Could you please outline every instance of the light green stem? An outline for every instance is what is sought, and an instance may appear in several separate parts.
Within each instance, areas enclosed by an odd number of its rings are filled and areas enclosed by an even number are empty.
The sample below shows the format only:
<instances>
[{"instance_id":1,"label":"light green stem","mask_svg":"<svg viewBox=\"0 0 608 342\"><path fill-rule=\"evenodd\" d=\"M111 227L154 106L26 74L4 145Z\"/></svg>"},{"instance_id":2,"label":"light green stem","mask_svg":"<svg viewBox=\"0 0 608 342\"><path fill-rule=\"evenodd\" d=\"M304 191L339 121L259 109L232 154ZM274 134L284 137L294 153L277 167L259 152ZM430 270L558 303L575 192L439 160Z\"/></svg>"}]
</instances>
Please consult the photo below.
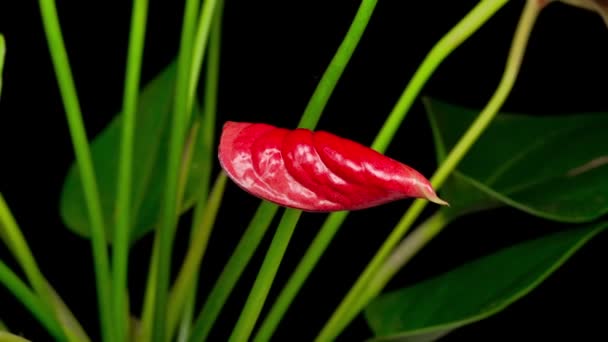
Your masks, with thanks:
<instances>
[{"instance_id":1,"label":"light green stem","mask_svg":"<svg viewBox=\"0 0 608 342\"><path fill-rule=\"evenodd\" d=\"M198 271L214 224L216 215L220 205L226 183L227 178L226 174L222 172L218 177L214 187L209 197L206 208L202 214L200 219L195 219L198 226L194 228L195 235L192 237L189 249L170 294L167 318L167 334L170 338L175 330L183 306L188 295L191 291L194 283L194 277L198 275Z\"/></svg>"},{"instance_id":2,"label":"light green stem","mask_svg":"<svg viewBox=\"0 0 608 342\"><path fill-rule=\"evenodd\" d=\"M200 76L203 60L207 46L207 42L209 38L211 26L214 21L214 15L216 15L216 6L222 2L221 0L206 0L201 7L198 23L198 27L196 33L194 43L195 41L192 57L192 63L191 76L188 91L188 107L191 109L193 104L197 86ZM218 21L220 20L218 16Z\"/></svg>"},{"instance_id":3,"label":"light green stem","mask_svg":"<svg viewBox=\"0 0 608 342\"><path fill-rule=\"evenodd\" d=\"M115 338L117 342L126 341L128 333L129 304L127 298L128 286L127 282L129 238L131 230L132 216L132 203L131 199L132 185L133 152L136 115L145 34L148 0L135 0L133 4L131 22L131 28L128 49L127 65L123 98L123 108L121 117L122 131L119 168L118 173L116 206L115 211L117 220L113 236L113 300Z\"/></svg>"},{"instance_id":4,"label":"light green stem","mask_svg":"<svg viewBox=\"0 0 608 342\"><path fill-rule=\"evenodd\" d=\"M298 221L303 211L287 208L282 218L264 260L245 305L229 340L229 342L244 342L248 341L265 301L273 281Z\"/></svg>"},{"instance_id":5,"label":"light green stem","mask_svg":"<svg viewBox=\"0 0 608 342\"><path fill-rule=\"evenodd\" d=\"M395 248L388 259L384 263L370 282L366 291L366 297L372 297L378 294L395 274L406 264L430 241L445 227L448 225L452 218L448 213L448 210L442 208L422 223Z\"/></svg>"},{"instance_id":6,"label":"light green stem","mask_svg":"<svg viewBox=\"0 0 608 342\"><path fill-rule=\"evenodd\" d=\"M50 298L48 298L46 287L46 282L19 227L10 210L2 194L0 192L0 237L8 247L12 254L19 264L32 287L38 296L46 301L50 305Z\"/></svg>"},{"instance_id":7,"label":"light green stem","mask_svg":"<svg viewBox=\"0 0 608 342\"><path fill-rule=\"evenodd\" d=\"M218 0L215 8L211 30L209 34L209 44L207 56L203 103L203 109L200 146L203 152L202 164L206 166L202 170L201 193L194 209L194 219L191 231L191 241L200 226L199 221L204 218L212 171L215 158L215 128L217 109L221 40L221 31L224 0ZM189 296L190 300L186 305L182 313L177 340L185 342L191 336L197 292L198 275L199 271L195 270L192 277L192 283ZM199 22L198 36L206 36L201 29L203 25ZM200 21L208 20L203 8ZM190 244L190 248L198 248L195 244ZM197 61L197 52L193 58ZM193 76L199 74L195 71ZM196 86L196 82L190 85Z\"/></svg>"},{"instance_id":8,"label":"light green stem","mask_svg":"<svg viewBox=\"0 0 608 342\"><path fill-rule=\"evenodd\" d=\"M264 320L255 337L253 342L262 342L269 341L288 309L290 305L319 260L336 233L338 229L348 215L348 212L343 211L331 214L324 223L316 237L277 298L270 311Z\"/></svg>"},{"instance_id":9,"label":"light green stem","mask_svg":"<svg viewBox=\"0 0 608 342\"><path fill-rule=\"evenodd\" d=\"M349 29L321 79L310 100L307 105L299 123L298 127L302 128L313 129L315 128L328 101L339 79L343 73L348 63L364 32L376 6L377 0L363 0L360 5Z\"/></svg>"},{"instance_id":10,"label":"light green stem","mask_svg":"<svg viewBox=\"0 0 608 342\"><path fill-rule=\"evenodd\" d=\"M496 91L484 109L453 149L431 179L434 188L439 188L447 178L494 117L506 99L513 86L521 64L527 42L540 8L536 0L529 0L525 7L515 34L502 79ZM421 200L416 200L400 221L381 247L330 319L315 341L326 341L334 339L342 330L360 311L371 299L365 293L370 282L395 247L400 241L425 207L428 202Z\"/></svg>"},{"instance_id":11,"label":"light green stem","mask_svg":"<svg viewBox=\"0 0 608 342\"><path fill-rule=\"evenodd\" d=\"M264 200L257 210L255 214L238 243L238 244L209 294L205 302L201 311L198 315L193 328L192 335L189 341L194 342L205 341L210 332L212 327L231 292L262 239L274 216L279 206Z\"/></svg>"},{"instance_id":12,"label":"light green stem","mask_svg":"<svg viewBox=\"0 0 608 342\"><path fill-rule=\"evenodd\" d=\"M196 23L196 12L199 7L199 0L188 0L185 5L184 16L178 61L173 113L167 164L166 181L164 191L163 205L161 211L161 221L158 229L159 243L156 277L156 289L154 303L155 307L153 323L153 341L158 342L167 342L166 328L167 302L170 278L170 269L173 243L177 222L179 173L189 114L189 90L192 62L192 53L195 27Z\"/></svg>"},{"instance_id":13,"label":"light green stem","mask_svg":"<svg viewBox=\"0 0 608 342\"><path fill-rule=\"evenodd\" d=\"M2 76L6 53L6 44L4 36L0 33L0 94L1 96L2 88Z\"/></svg>"},{"instance_id":14,"label":"light green stem","mask_svg":"<svg viewBox=\"0 0 608 342\"><path fill-rule=\"evenodd\" d=\"M31 342L31 341L27 339L20 336L16 335L6 332L0 331L0 341L3 342Z\"/></svg>"},{"instance_id":15,"label":"light green stem","mask_svg":"<svg viewBox=\"0 0 608 342\"><path fill-rule=\"evenodd\" d=\"M40 0L39 4L41 11L43 24L46 36L65 109L71 138L74 148L83 188L91 226L91 237L97 288L98 303L100 313L102 340L107 341L115 341L112 317L111 302L111 282L104 222L96 179L77 95L70 68L66 50L63 41L54 0Z\"/></svg>"},{"instance_id":16,"label":"light green stem","mask_svg":"<svg viewBox=\"0 0 608 342\"><path fill-rule=\"evenodd\" d=\"M56 320L52 311L50 311L49 306L34 293L30 289L13 271L0 260L0 283L4 285L32 314L46 329L55 340L62 342L68 341L68 340L57 320Z\"/></svg>"}]
</instances>

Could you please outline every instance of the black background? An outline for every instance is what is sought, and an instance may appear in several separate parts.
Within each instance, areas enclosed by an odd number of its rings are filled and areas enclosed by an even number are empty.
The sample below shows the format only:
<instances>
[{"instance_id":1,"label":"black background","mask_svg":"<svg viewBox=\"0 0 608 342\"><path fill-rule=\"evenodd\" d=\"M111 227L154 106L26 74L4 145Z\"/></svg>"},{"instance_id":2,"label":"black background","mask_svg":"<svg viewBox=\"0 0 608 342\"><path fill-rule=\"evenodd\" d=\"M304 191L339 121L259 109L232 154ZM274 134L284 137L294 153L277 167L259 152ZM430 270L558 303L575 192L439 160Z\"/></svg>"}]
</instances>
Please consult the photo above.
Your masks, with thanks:
<instances>
[{"instance_id":1,"label":"black background","mask_svg":"<svg viewBox=\"0 0 608 342\"><path fill-rule=\"evenodd\" d=\"M0 6L0 32L4 32L8 47L0 112L0 189L17 219L43 271L94 338L98 339L95 289L89 242L64 229L57 210L63 178L73 158L67 126L43 33L38 9L34 1L1 1ZM265 121L280 126L295 127L310 95L348 27L360 1L227 1L225 8L218 127L226 120ZM476 1L380 1L364 37L325 111L318 127L369 145L415 69L433 44L475 5ZM608 30L596 14L560 4L552 4L540 15L517 83L504 109L539 115L555 115L572 112L607 111L606 81L608 77ZM593 313L604 309L608 303L603 276L607 237L598 236L535 291L496 316L452 333L445 341L513 339L532 336L549 338L575 334L578 338L607 337L604 316ZM130 1L91 2L58 0L59 13L89 136L94 137L120 108L130 13ZM275 340L311 340L407 207L407 200L368 210L352 213L289 312ZM391 289L418 281L510 244L567 226L530 217L513 209L505 208L459 219L416 258L387 288ZM482 29L447 59L425 87L423 94L466 106L482 108L497 85L523 1L512 1ZM223 205L203 266L201 300L209 289L259 202L229 183ZM179 40L182 4L151 0L143 76L145 83L175 57ZM418 100L386 154L431 175L436 166L430 131L422 106ZM0 317L12 330L40 342L49 338L16 300L3 289L0 293ZM304 214L277 277L277 285L284 282L317 231L325 215ZM211 340L224 340L235 322L266 249L261 248L222 315ZM130 290L134 312L139 312L151 240L149 236L134 246L130 268ZM360 317L343 333L342 341L360 341L372 335ZM186 229L181 229L176 248L176 262L186 248ZM15 267L5 247L0 247L0 259ZM270 233L261 247L269 245Z\"/></svg>"}]
</instances>

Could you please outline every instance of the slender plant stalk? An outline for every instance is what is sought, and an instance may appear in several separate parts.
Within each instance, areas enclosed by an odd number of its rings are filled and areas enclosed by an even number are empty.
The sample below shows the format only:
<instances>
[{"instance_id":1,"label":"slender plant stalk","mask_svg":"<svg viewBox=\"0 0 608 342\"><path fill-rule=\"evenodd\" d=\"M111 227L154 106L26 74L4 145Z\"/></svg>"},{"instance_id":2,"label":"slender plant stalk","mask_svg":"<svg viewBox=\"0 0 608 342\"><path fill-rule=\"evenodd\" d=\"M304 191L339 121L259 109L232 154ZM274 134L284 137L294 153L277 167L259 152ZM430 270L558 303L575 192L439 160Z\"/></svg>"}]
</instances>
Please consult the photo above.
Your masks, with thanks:
<instances>
[{"instance_id":1,"label":"slender plant stalk","mask_svg":"<svg viewBox=\"0 0 608 342\"><path fill-rule=\"evenodd\" d=\"M47 293L46 286L46 281L43 276L22 233L5 200L0 192L0 237L8 247L12 254L19 264L32 287L38 296L50 305L50 300Z\"/></svg>"},{"instance_id":2,"label":"slender plant stalk","mask_svg":"<svg viewBox=\"0 0 608 342\"><path fill-rule=\"evenodd\" d=\"M221 0L206 0L201 7L195 39L195 43L192 56L192 62L191 76L188 91L188 95L189 107L191 107L195 96L197 85L199 80L202 67L203 59L206 50L211 28L213 22L221 20L221 12L223 8L223 5ZM215 8L219 5L221 8L218 10ZM218 19L214 19L215 16Z\"/></svg>"},{"instance_id":3,"label":"slender plant stalk","mask_svg":"<svg viewBox=\"0 0 608 342\"><path fill-rule=\"evenodd\" d=\"M73 341L88 341L90 340L79 323L69 309L62 300L55 292L42 274L25 239L18 225L0 192L0 237L8 247L24 272L29 282L37 295L47 307L48 311L52 313L59 324L63 329L68 340Z\"/></svg>"},{"instance_id":4,"label":"slender plant stalk","mask_svg":"<svg viewBox=\"0 0 608 342\"><path fill-rule=\"evenodd\" d=\"M427 55L397 102L371 147L381 153L386 150L417 96L430 77L445 58L476 31L495 13L505 4L507 0L497 1L485 0L480 3L437 43ZM291 303L337 232L349 212L338 212L330 214L311 245L307 250L304 256L278 297L261 327L255 339L258 342L266 341L270 339Z\"/></svg>"},{"instance_id":5,"label":"slender plant stalk","mask_svg":"<svg viewBox=\"0 0 608 342\"><path fill-rule=\"evenodd\" d=\"M117 198L115 211L117 216L117 220L113 236L113 295L114 325L117 341L126 341L128 335L127 330L127 324L129 316L129 305L127 298L128 286L127 282L129 238L132 225L132 200L131 202L133 157L135 127L142 59L144 43L148 2L147 0L135 0L133 3L129 43L123 100L123 108L121 117L122 123L122 132L117 187Z\"/></svg>"},{"instance_id":6,"label":"slender plant stalk","mask_svg":"<svg viewBox=\"0 0 608 342\"><path fill-rule=\"evenodd\" d=\"M243 271L260 243L278 208L276 205L263 200L223 271L211 291L194 325L191 341L201 341L206 339L222 308ZM314 129L328 100L351 57L367 25L377 1L373 0L363 0L343 41L322 77L309 102L300 121L299 126Z\"/></svg>"},{"instance_id":7,"label":"slender plant stalk","mask_svg":"<svg viewBox=\"0 0 608 342\"><path fill-rule=\"evenodd\" d=\"M348 212L342 211L329 215L315 238L286 284L280 293L260 327L254 338L254 342L262 342L270 340L279 324L299 291L321 257L340 226L347 217Z\"/></svg>"},{"instance_id":8,"label":"slender plant stalk","mask_svg":"<svg viewBox=\"0 0 608 342\"><path fill-rule=\"evenodd\" d=\"M91 225L91 237L97 289L98 302L100 314L102 339L106 341L115 341L114 334L111 305L111 283L104 223L98 189L94 170L77 95L70 68L66 50L63 41L54 0L40 0L39 4L41 11L43 24L46 36L65 109L72 141L82 182L88 212Z\"/></svg>"},{"instance_id":9,"label":"slender plant stalk","mask_svg":"<svg viewBox=\"0 0 608 342\"><path fill-rule=\"evenodd\" d=\"M393 276L406 264L430 241L450 223L453 218L446 209L441 208L422 223L397 246L370 282L366 292L371 296L377 295Z\"/></svg>"},{"instance_id":10,"label":"slender plant stalk","mask_svg":"<svg viewBox=\"0 0 608 342\"><path fill-rule=\"evenodd\" d=\"M141 322L138 333L137 331L134 339L138 342L148 342L151 340L152 324L154 317L156 285L158 265L159 237L157 233L154 239L151 258L148 272L141 316Z\"/></svg>"},{"instance_id":11,"label":"slender plant stalk","mask_svg":"<svg viewBox=\"0 0 608 342\"><path fill-rule=\"evenodd\" d=\"M167 319L167 335L171 337L177 326L178 320L186 299L191 292L195 277L200 266L215 220L217 212L220 206L227 178L226 174L222 172L218 177L212 191L202 216L197 220L195 219L199 226L194 229L195 234L191 241L191 245L196 247L189 249L178 275L172 290L169 300Z\"/></svg>"},{"instance_id":12,"label":"slender plant stalk","mask_svg":"<svg viewBox=\"0 0 608 342\"><path fill-rule=\"evenodd\" d=\"M278 209L278 206L270 202L263 201L257 210L241 238L207 298L194 324L189 341L195 342L200 341L205 341L214 323L231 292L262 239L265 233Z\"/></svg>"},{"instance_id":13,"label":"slender plant stalk","mask_svg":"<svg viewBox=\"0 0 608 342\"><path fill-rule=\"evenodd\" d=\"M8 332L6 332L0 331L0 341L5 342L31 342L31 341L27 339L17 335L12 334Z\"/></svg>"},{"instance_id":14,"label":"slender plant stalk","mask_svg":"<svg viewBox=\"0 0 608 342\"><path fill-rule=\"evenodd\" d=\"M209 195L209 184L211 180L211 174L212 168L215 158L215 129L217 109L219 75L220 63L222 17L224 1L220 0L217 3L210 32L209 43L207 58L205 83L203 99L202 132L201 140L202 138L203 163L206 167L202 171L201 194L194 210L194 220L191 232L192 240L193 240L204 214L207 206L207 198ZM193 322L196 299L196 290L198 282L198 268L193 278L189 299L183 311L178 333L178 341L187 341L190 336ZM199 28L198 35L204 36L200 30L200 22L205 20L202 15L199 24ZM191 244L189 248L196 248L195 244ZM194 58L196 61L196 52Z\"/></svg>"},{"instance_id":15,"label":"slender plant stalk","mask_svg":"<svg viewBox=\"0 0 608 342\"><path fill-rule=\"evenodd\" d=\"M156 275L156 288L154 304L153 337L154 342L163 342L167 340L166 331L166 313L172 251L175 230L177 223L177 200L180 164L185 137L187 121L189 114L187 110L188 106L188 89L190 82L190 75L194 34L196 22L196 11L199 7L199 0L188 0L185 6L184 19L178 59L176 84L171 132L170 136L165 189L164 194L160 225L157 232L159 244L158 259Z\"/></svg>"},{"instance_id":16,"label":"slender plant stalk","mask_svg":"<svg viewBox=\"0 0 608 342\"><path fill-rule=\"evenodd\" d=\"M272 241L245 305L229 340L229 342L244 342L248 341L264 303L283 257L302 211L288 208L282 218L278 226L277 231Z\"/></svg>"},{"instance_id":17,"label":"slender plant stalk","mask_svg":"<svg viewBox=\"0 0 608 342\"><path fill-rule=\"evenodd\" d=\"M521 64L528 38L541 7L536 0L528 0L524 9L516 32L503 76L496 91L484 109L453 149L431 179L431 183L435 188L439 188L447 178L494 117L506 99L514 84ZM405 214L354 285L317 338L316 341L325 341L334 339L342 330L360 311L369 301L374 294L374 290L367 292L367 287L392 251L428 203L418 199ZM377 285L375 291L379 291Z\"/></svg>"},{"instance_id":18,"label":"slender plant stalk","mask_svg":"<svg viewBox=\"0 0 608 342\"><path fill-rule=\"evenodd\" d=\"M32 314L45 328L56 341L64 342L68 340L61 327L55 317L53 313L45 302L26 285L11 269L0 260L0 281Z\"/></svg>"},{"instance_id":19,"label":"slender plant stalk","mask_svg":"<svg viewBox=\"0 0 608 342\"><path fill-rule=\"evenodd\" d=\"M360 5L348 31L326 70L307 105L299 123L298 127L302 128L313 129L315 128L328 101L337 83L349 62L364 32L376 6L377 0L362 0Z\"/></svg>"},{"instance_id":20,"label":"slender plant stalk","mask_svg":"<svg viewBox=\"0 0 608 342\"><path fill-rule=\"evenodd\" d=\"M4 36L0 33L0 94L1 96L2 88L2 76L6 53L6 44Z\"/></svg>"}]
</instances>

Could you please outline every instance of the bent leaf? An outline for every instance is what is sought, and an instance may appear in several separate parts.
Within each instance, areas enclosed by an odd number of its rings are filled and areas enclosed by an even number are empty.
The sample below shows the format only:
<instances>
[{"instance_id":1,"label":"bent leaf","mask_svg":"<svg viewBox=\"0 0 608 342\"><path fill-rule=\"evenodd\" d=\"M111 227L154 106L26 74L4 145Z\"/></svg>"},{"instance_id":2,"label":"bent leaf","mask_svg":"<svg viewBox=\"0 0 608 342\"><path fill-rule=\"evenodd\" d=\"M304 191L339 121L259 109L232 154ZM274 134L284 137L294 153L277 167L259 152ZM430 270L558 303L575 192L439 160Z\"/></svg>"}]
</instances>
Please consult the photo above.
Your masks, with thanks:
<instances>
[{"instance_id":1,"label":"bent leaf","mask_svg":"<svg viewBox=\"0 0 608 342\"><path fill-rule=\"evenodd\" d=\"M432 341L459 327L484 319L502 310L531 291L557 269L588 241L608 226L607 221L584 228L563 231L515 245L469 263L441 275L406 288L381 295L370 303L365 312L365 316L374 334L379 337L373 341L394 341L409 342Z\"/></svg>"},{"instance_id":2,"label":"bent leaf","mask_svg":"<svg viewBox=\"0 0 608 342\"><path fill-rule=\"evenodd\" d=\"M137 239L153 229L159 218L160 208L166 167L162 166L166 162L169 136L169 120L172 108L176 67L173 62L154 79L148 83L140 94L136 117L133 163L132 201L134 218L131 235L131 240ZM112 229L115 224L114 208L117 191L118 159L121 136L121 116L117 115L99 135L91 142L91 151L97 179L105 222L109 230L105 233L109 242L112 237ZM79 172L74 163L70 169L64 183L60 203L61 216L67 227L74 232L85 237L89 237L90 225ZM182 211L191 207L201 188L201 168L205 167L202 162L201 139L198 133L193 153L189 176L184 193ZM194 113L193 120L199 120L200 116Z\"/></svg>"},{"instance_id":3,"label":"bent leaf","mask_svg":"<svg viewBox=\"0 0 608 342\"><path fill-rule=\"evenodd\" d=\"M608 139L604 138L608 127L608 113L586 113L566 116L538 117L503 113L497 117L463 159L443 188L441 194L452 206L451 210L461 214L503 205L510 205L535 215L554 220L568 222L585 222L593 220L608 212ZM455 144L477 115L477 111L451 105L430 99L424 100L434 133L437 151L440 161Z\"/></svg>"}]
</instances>

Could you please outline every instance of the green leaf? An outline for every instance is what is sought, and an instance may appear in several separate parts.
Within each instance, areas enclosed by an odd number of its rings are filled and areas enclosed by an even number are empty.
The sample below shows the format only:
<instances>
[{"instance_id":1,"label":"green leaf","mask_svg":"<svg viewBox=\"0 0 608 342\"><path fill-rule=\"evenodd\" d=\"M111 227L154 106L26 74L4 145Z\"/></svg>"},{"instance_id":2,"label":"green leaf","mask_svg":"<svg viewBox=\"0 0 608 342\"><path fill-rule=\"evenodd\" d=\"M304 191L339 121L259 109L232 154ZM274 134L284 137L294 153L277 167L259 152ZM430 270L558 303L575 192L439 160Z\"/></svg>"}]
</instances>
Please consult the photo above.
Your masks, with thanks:
<instances>
[{"instance_id":1,"label":"green leaf","mask_svg":"<svg viewBox=\"0 0 608 342\"><path fill-rule=\"evenodd\" d=\"M465 157L442 189L441 196L452 205L451 209L460 214L482 210L506 204L544 218L567 222L589 222L608 212L608 140L605 136L608 125L608 113L584 113L572 115L545 117L500 113ZM477 111L451 105L430 99L424 100L434 133L439 161L452 148L477 115Z\"/></svg>"},{"instance_id":2,"label":"green leaf","mask_svg":"<svg viewBox=\"0 0 608 342\"><path fill-rule=\"evenodd\" d=\"M139 98L135 131L132 198L134 220L130 240L135 240L152 230L158 221L166 167L163 166L166 160L169 136L168 128L172 107L176 69L173 62L144 87ZM117 190L118 160L119 148L121 141L121 116L117 115L100 134L96 136L91 145L91 151L101 198L103 214L108 230L106 235L111 242L112 229L115 223L114 208ZM68 228L81 236L89 237L90 225L80 178L79 172L74 163L69 171L64 184L60 202L61 215ZM197 134L188 179L184 193L184 198L181 210L184 211L192 206L201 187L201 169L205 167L202 162L201 134ZM200 115L193 113L193 120L200 120Z\"/></svg>"},{"instance_id":3,"label":"green leaf","mask_svg":"<svg viewBox=\"0 0 608 342\"><path fill-rule=\"evenodd\" d=\"M431 341L461 326L481 320L502 310L531 291L557 269L588 241L608 226L608 221L584 228L562 231L541 238L520 243L479 259L436 277L403 289L381 295L373 301L365 310L365 316L378 341Z\"/></svg>"}]
</instances>

